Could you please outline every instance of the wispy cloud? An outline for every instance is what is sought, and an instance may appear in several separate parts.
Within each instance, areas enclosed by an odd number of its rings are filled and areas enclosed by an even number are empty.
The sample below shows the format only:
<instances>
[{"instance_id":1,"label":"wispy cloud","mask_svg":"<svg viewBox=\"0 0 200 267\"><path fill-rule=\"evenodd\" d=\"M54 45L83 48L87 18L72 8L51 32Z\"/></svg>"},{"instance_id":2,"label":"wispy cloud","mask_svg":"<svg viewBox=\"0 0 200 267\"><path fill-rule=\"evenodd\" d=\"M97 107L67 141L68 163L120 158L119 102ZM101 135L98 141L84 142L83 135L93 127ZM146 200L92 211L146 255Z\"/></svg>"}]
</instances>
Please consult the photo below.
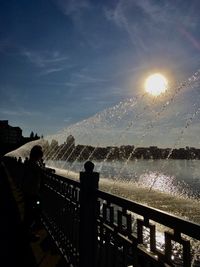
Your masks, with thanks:
<instances>
[{"instance_id":1,"label":"wispy cloud","mask_svg":"<svg viewBox=\"0 0 200 267\"><path fill-rule=\"evenodd\" d=\"M40 52L24 50L20 53L24 56L32 63L39 67L43 68L58 64L66 61L70 58L69 57L64 55L59 55L61 54L57 51L52 52Z\"/></svg>"},{"instance_id":2,"label":"wispy cloud","mask_svg":"<svg viewBox=\"0 0 200 267\"><path fill-rule=\"evenodd\" d=\"M64 85L71 87L76 87L77 85L77 83L75 82L65 82Z\"/></svg>"},{"instance_id":3,"label":"wispy cloud","mask_svg":"<svg viewBox=\"0 0 200 267\"><path fill-rule=\"evenodd\" d=\"M162 23L162 25L173 25L177 26L181 24L189 28L194 28L198 26L199 16L195 16L192 14L196 11L195 4L191 2L190 6L190 10L186 9L183 10L181 6L178 6L173 3L171 4L167 1L160 3L157 1L145 0L141 0L134 3L148 16L149 20L160 23ZM198 4L196 2L197 6L198 8ZM162 29L162 27L159 28Z\"/></svg>"},{"instance_id":4,"label":"wispy cloud","mask_svg":"<svg viewBox=\"0 0 200 267\"><path fill-rule=\"evenodd\" d=\"M54 2L60 9L63 14L67 16L71 19L73 23L76 27L81 29L81 33L82 32L86 29L83 29L84 19L83 20L83 15L92 8L92 5L90 1L88 0L54 0Z\"/></svg>"},{"instance_id":5,"label":"wispy cloud","mask_svg":"<svg viewBox=\"0 0 200 267\"><path fill-rule=\"evenodd\" d=\"M75 13L79 13L81 11L85 9L89 9L90 7L91 6L89 1L85 0L78 0L80 1L74 0L55 0L54 2L61 7L64 14L67 15L71 15Z\"/></svg>"},{"instance_id":6,"label":"wispy cloud","mask_svg":"<svg viewBox=\"0 0 200 267\"><path fill-rule=\"evenodd\" d=\"M131 41L134 45L139 47L144 50L148 51L148 37L149 35L152 42L157 36L162 36L167 38L166 32L173 31L183 34L183 29L181 33L180 28L193 30L197 27L199 20L199 16L194 16L195 10L195 6L191 4L190 12L186 9L182 10L182 8L168 2L161 2L148 0L132 1L128 0L128 1L119 0L113 9L107 7L104 9L104 13L107 20L112 22L122 30L126 31ZM187 37L193 44L197 49L199 47L199 43L194 36L188 36L189 33L187 31ZM184 33L186 32L184 29Z\"/></svg>"},{"instance_id":7,"label":"wispy cloud","mask_svg":"<svg viewBox=\"0 0 200 267\"><path fill-rule=\"evenodd\" d=\"M21 52L21 55L27 59L28 61L34 65L39 68L39 74L37 75L42 76L49 75L55 73L61 72L62 71L66 68L70 68L71 66L71 64L68 65L65 63L69 61L69 57L65 55L60 54L58 51L50 52L44 52L32 51L25 49Z\"/></svg>"},{"instance_id":8,"label":"wispy cloud","mask_svg":"<svg viewBox=\"0 0 200 267\"><path fill-rule=\"evenodd\" d=\"M146 50L146 47L144 42L142 38L141 39L141 34L140 30L142 30L136 25L138 24L131 23L134 21L130 21L128 17L127 12L132 4L130 1L124 1L120 0L114 9L111 9L105 8L105 16L107 20L112 21L119 27L127 32L129 37L131 41L134 45L139 46L145 50Z\"/></svg>"},{"instance_id":9,"label":"wispy cloud","mask_svg":"<svg viewBox=\"0 0 200 267\"><path fill-rule=\"evenodd\" d=\"M77 82L78 83L91 83L106 82L108 81L108 79L93 77L86 74L78 73L74 73L72 76L72 80Z\"/></svg>"},{"instance_id":10,"label":"wispy cloud","mask_svg":"<svg viewBox=\"0 0 200 267\"><path fill-rule=\"evenodd\" d=\"M22 108L19 108L15 110L9 109L0 109L0 114L4 115L13 116L32 116L30 117L35 116L40 116L41 114L40 112L30 111L26 110Z\"/></svg>"},{"instance_id":11,"label":"wispy cloud","mask_svg":"<svg viewBox=\"0 0 200 267\"><path fill-rule=\"evenodd\" d=\"M43 76L58 72L62 71L63 70L65 69L63 68L49 68L51 69L47 69L40 73L40 76Z\"/></svg>"}]
</instances>

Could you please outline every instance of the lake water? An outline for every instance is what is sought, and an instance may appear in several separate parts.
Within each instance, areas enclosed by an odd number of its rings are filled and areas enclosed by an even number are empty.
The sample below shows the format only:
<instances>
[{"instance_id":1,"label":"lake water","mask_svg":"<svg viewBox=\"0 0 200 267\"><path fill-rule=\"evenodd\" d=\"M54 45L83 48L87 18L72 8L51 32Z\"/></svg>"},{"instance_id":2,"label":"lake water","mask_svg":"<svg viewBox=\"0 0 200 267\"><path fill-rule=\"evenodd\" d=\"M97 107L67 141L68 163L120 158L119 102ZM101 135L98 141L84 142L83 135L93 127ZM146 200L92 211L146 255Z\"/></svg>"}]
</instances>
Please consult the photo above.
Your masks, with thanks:
<instances>
[{"instance_id":1,"label":"lake water","mask_svg":"<svg viewBox=\"0 0 200 267\"><path fill-rule=\"evenodd\" d=\"M94 162L95 166L95 171L100 172L100 189L104 190L150 206L161 209L195 222L200 223L200 160L137 160L135 161L131 161L127 164L121 161L103 162ZM84 162L77 162L73 163L58 161L48 161L47 164L55 168L58 174L78 179L78 173L83 170Z\"/></svg>"}]
</instances>

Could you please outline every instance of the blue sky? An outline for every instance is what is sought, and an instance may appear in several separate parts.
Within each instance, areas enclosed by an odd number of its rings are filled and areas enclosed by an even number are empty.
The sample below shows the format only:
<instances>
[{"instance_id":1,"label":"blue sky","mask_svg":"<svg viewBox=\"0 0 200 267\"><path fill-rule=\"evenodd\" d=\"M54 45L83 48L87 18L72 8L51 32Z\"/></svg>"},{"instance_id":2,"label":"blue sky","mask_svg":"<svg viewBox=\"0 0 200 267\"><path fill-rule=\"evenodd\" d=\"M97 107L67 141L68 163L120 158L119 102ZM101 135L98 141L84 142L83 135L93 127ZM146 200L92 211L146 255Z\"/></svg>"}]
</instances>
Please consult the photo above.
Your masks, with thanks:
<instances>
[{"instance_id":1,"label":"blue sky","mask_svg":"<svg viewBox=\"0 0 200 267\"><path fill-rule=\"evenodd\" d=\"M200 0L189 1L179 0L170 1L146 0L121 0L105 1L71 0L0 0L0 119L8 119L11 125L19 125L23 130L23 135L29 135L32 130L40 134L52 134L64 127L87 118L126 99L143 93L143 81L148 74L157 71L165 73L169 78L170 82L178 82L186 79L199 68L200 62ZM193 97L192 92L189 97Z\"/></svg>"}]
</instances>

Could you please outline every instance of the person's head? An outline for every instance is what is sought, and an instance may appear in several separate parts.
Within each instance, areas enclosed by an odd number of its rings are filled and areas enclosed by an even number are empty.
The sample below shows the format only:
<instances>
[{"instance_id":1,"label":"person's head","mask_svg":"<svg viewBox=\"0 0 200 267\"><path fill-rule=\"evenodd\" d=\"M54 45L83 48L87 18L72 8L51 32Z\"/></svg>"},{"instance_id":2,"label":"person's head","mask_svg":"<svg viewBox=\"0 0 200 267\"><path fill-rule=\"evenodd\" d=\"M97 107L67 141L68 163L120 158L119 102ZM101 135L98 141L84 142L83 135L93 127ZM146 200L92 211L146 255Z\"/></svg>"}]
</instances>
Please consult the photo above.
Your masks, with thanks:
<instances>
[{"instance_id":1,"label":"person's head","mask_svg":"<svg viewBox=\"0 0 200 267\"><path fill-rule=\"evenodd\" d=\"M40 145L37 145L33 146L30 152L30 160L34 161L38 161L42 159L43 155L42 147Z\"/></svg>"},{"instance_id":2,"label":"person's head","mask_svg":"<svg viewBox=\"0 0 200 267\"><path fill-rule=\"evenodd\" d=\"M94 164L90 161L87 161L84 165L85 171L86 172L92 173L94 168Z\"/></svg>"}]
</instances>

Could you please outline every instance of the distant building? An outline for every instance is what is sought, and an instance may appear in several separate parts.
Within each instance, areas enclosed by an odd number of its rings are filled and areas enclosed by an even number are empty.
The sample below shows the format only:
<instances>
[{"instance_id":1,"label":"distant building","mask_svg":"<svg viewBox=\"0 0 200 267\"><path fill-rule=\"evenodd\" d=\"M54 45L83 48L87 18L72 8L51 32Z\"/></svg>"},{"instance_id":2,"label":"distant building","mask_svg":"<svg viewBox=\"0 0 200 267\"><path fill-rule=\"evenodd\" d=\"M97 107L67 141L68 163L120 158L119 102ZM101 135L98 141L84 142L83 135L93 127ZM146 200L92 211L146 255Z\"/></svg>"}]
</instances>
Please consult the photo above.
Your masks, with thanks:
<instances>
[{"instance_id":1,"label":"distant building","mask_svg":"<svg viewBox=\"0 0 200 267\"><path fill-rule=\"evenodd\" d=\"M0 120L0 143L2 144L6 144L10 145L19 144L22 140L22 129L19 127L13 127L8 124L8 120Z\"/></svg>"},{"instance_id":2,"label":"distant building","mask_svg":"<svg viewBox=\"0 0 200 267\"><path fill-rule=\"evenodd\" d=\"M21 146L31 141L37 140L40 138L37 134L31 133L30 137L23 137L22 134L22 130L20 127L16 127L10 126L8 120L0 120L0 157L11 151L16 149Z\"/></svg>"},{"instance_id":3,"label":"distant building","mask_svg":"<svg viewBox=\"0 0 200 267\"><path fill-rule=\"evenodd\" d=\"M66 143L68 147L70 146L71 147L75 147L75 139L73 135L69 135L66 140Z\"/></svg>"}]
</instances>

